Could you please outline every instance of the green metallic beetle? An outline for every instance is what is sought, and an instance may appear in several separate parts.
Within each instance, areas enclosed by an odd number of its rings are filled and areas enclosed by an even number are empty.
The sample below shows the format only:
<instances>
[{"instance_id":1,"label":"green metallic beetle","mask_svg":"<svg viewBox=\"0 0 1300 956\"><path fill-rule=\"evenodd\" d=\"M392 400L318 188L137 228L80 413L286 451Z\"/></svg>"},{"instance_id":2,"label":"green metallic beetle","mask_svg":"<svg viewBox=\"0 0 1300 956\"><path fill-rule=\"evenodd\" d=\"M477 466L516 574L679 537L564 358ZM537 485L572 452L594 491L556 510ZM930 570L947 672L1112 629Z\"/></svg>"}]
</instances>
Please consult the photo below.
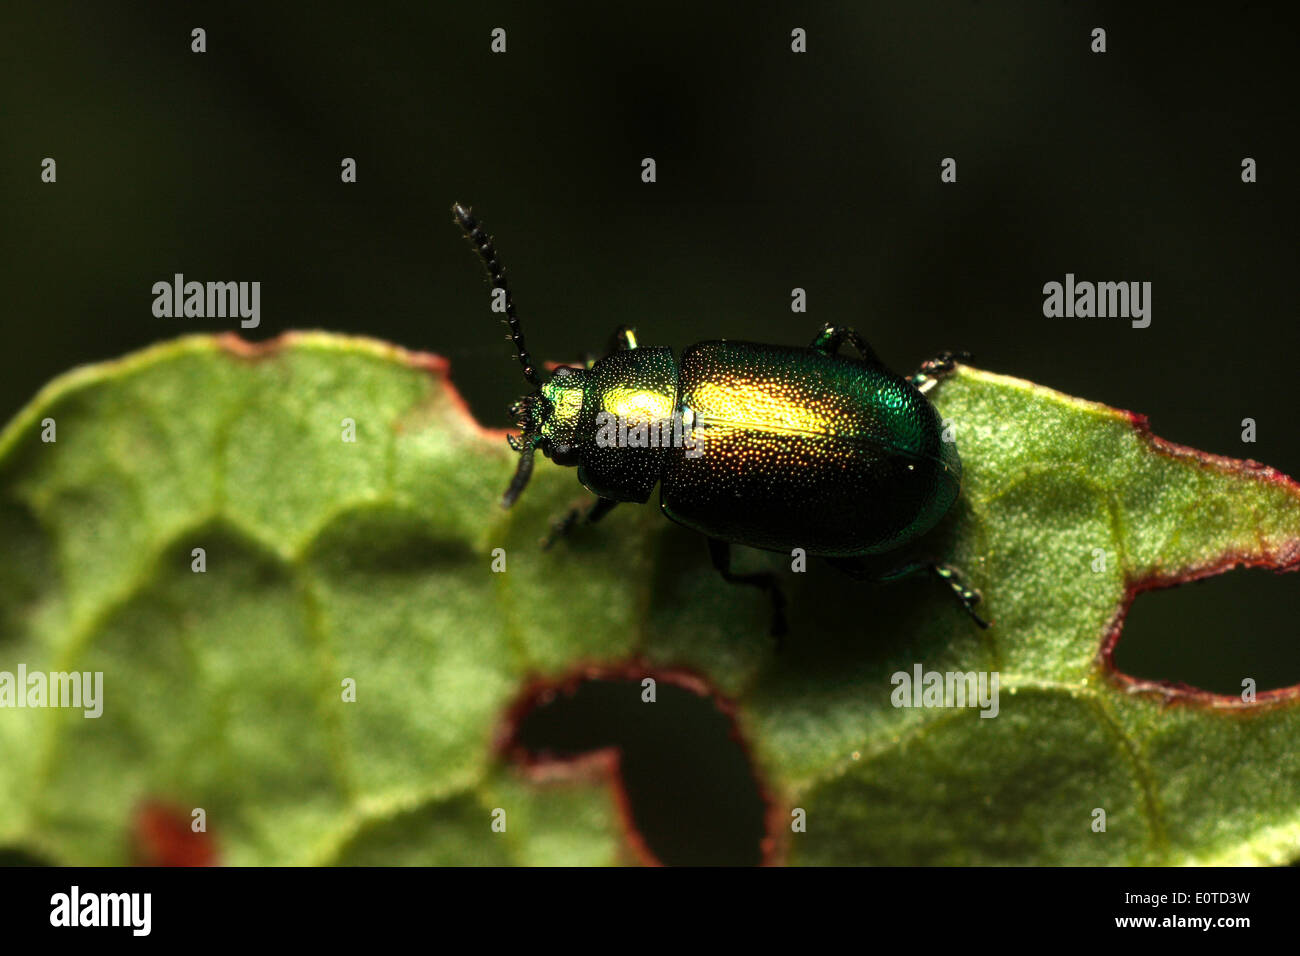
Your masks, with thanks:
<instances>
[{"instance_id":1,"label":"green metallic beetle","mask_svg":"<svg viewBox=\"0 0 1300 956\"><path fill-rule=\"evenodd\" d=\"M493 243L467 207L456 202L452 213L486 266L492 286L502 292L507 325L526 379L536 390L510 408L522 435L508 439L521 458L501 504L510 508L528 483L537 449L557 464L577 467L579 481L598 498L588 509L574 509L554 526L546 545L581 521L596 522L620 502L646 503L657 484L664 515L707 536L712 563L726 580L763 588L773 601L773 633L785 632L784 599L774 574L734 574L729 567L732 543L789 554L795 548L823 557L851 576L884 580L926 567L945 581L979 626L989 626L973 611L980 598L949 564L890 560L891 555L932 529L954 504L960 490L961 464L954 441L944 440L941 419L925 394L953 369L959 353L943 353L908 379L891 372L852 328L827 325L807 348L732 341L706 341L686 348L678 361L669 347L639 347L631 329L617 329L607 355L581 366L558 366L544 383L530 359L503 269ZM837 354L846 341L861 355L857 359Z\"/></svg>"}]
</instances>

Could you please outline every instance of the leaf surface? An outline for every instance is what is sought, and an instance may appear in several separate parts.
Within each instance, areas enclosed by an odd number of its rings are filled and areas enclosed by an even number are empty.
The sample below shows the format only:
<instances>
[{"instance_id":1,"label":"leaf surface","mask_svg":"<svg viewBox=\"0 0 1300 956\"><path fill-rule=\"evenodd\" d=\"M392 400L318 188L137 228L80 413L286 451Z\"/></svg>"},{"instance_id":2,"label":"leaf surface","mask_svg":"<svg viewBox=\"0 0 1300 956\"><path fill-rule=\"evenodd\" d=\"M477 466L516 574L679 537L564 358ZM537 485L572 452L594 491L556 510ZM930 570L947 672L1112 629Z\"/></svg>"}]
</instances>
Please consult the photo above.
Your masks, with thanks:
<instances>
[{"instance_id":1,"label":"leaf surface","mask_svg":"<svg viewBox=\"0 0 1300 956\"><path fill-rule=\"evenodd\" d=\"M515 463L500 433L480 429L450 385L443 360L363 339L299 332L257 347L232 338L188 337L56 379L0 435L0 670L103 672L103 716L89 720L77 709L0 708L0 846L63 863L122 863L132 859L131 814L146 800L204 809L223 863L613 863L633 860L621 794L600 773L525 774L504 755L505 716L526 687L598 666L688 671L729 702L773 807L773 858L796 863L1274 863L1300 858L1300 713L1291 687L1246 702L1117 676L1107 657L1134 592L1245 565L1294 569L1300 560L1300 489L1270 469L1181 449L1152 438L1140 418L966 366L934 393L941 414L954 424L965 472L962 500L940 533L953 560L983 592L995 628L981 633L929 578L866 586L816 565L789 578L793 632L779 655L766 635L767 607L750 589L725 586L710 570L701 540L648 508L626 506L547 553L536 547L550 520L582 497L571 472L540 461L531 487L509 513L497 504ZM894 707L894 674L923 671L998 673L997 717L969 708ZM741 565L788 570L788 558L745 552ZM807 832L789 832L792 808L806 811ZM494 810L505 811L506 832L493 832ZM1106 811L1106 832L1092 830L1097 808Z\"/></svg>"}]
</instances>

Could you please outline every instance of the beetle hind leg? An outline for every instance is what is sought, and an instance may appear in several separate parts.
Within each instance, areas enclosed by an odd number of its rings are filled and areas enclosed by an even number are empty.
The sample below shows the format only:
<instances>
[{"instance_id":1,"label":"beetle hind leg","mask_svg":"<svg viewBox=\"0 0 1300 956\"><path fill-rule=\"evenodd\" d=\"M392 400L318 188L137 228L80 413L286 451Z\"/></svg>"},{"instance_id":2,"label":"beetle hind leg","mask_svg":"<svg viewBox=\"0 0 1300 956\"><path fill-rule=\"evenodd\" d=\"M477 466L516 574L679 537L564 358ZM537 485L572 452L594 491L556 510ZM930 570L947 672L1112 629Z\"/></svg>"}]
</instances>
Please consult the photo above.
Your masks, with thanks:
<instances>
[{"instance_id":1,"label":"beetle hind leg","mask_svg":"<svg viewBox=\"0 0 1300 956\"><path fill-rule=\"evenodd\" d=\"M950 588L964 609L980 628L989 629L990 623L976 612L975 608L982 600L982 596L979 591L965 584L958 570L948 564L933 564L929 566L930 571Z\"/></svg>"},{"instance_id":2,"label":"beetle hind leg","mask_svg":"<svg viewBox=\"0 0 1300 956\"><path fill-rule=\"evenodd\" d=\"M828 558L827 562L842 572L856 579L883 582L894 580L922 570L927 570L947 586L957 599L962 608L981 629L990 628L990 623L978 614L974 608L983 600L980 592L966 584L960 571L952 565L920 560L911 561L894 567L882 568L878 561L865 558Z\"/></svg>"},{"instance_id":3,"label":"beetle hind leg","mask_svg":"<svg viewBox=\"0 0 1300 956\"><path fill-rule=\"evenodd\" d=\"M710 557L715 568L725 580L731 583L745 584L759 588L769 594L772 604L771 634L778 639L778 650L780 646L780 638L786 634L788 629L785 612L785 598L775 575L771 573L752 573L738 574L731 571L730 566L731 547L729 543L718 539L707 538Z\"/></svg>"}]
</instances>

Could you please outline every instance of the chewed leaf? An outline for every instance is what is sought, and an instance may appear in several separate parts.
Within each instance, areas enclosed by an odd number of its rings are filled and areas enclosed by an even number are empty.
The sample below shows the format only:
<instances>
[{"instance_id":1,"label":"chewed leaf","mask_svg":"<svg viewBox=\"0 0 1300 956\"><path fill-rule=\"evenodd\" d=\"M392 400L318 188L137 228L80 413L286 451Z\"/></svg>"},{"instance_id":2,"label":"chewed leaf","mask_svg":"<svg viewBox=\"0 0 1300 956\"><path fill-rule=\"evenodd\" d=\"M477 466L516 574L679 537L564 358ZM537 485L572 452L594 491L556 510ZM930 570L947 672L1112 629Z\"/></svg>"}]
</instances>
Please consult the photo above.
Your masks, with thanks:
<instances>
[{"instance_id":1,"label":"chewed leaf","mask_svg":"<svg viewBox=\"0 0 1300 956\"><path fill-rule=\"evenodd\" d=\"M630 694L642 693L633 671L696 675L701 692L723 702L770 804L767 858L797 863L1148 863L1284 861L1300 857L1300 718L1295 687L1243 700L1123 676L1111 664L1127 605L1144 590L1247 565L1292 570L1300 563L1300 487L1270 469L1183 449L1151 437L1142 418L966 366L933 393L957 440L966 474L962 497L942 534L997 625L983 633L928 579L864 586L816 563L788 578L792 632L779 654L766 634L767 606L712 574L701 540L648 508L624 507L549 552L536 547L551 520L583 495L570 472L540 460L531 486L508 513L497 504L515 464L503 436L475 424L449 382L446 362L369 340L305 332L253 347L232 338L188 337L56 379L0 435L0 703L6 672L103 674L96 718L84 707L0 707L0 849L61 863L129 863L145 840L157 858L228 863L614 863L640 860L644 844L620 795L617 761L572 761L575 773L518 767L504 734L521 699L584 672L626 675ZM898 675L970 674L987 693L983 706L918 707ZM207 839L183 840L183 824L202 808ZM787 560L751 553L738 560L786 571Z\"/></svg>"}]
</instances>

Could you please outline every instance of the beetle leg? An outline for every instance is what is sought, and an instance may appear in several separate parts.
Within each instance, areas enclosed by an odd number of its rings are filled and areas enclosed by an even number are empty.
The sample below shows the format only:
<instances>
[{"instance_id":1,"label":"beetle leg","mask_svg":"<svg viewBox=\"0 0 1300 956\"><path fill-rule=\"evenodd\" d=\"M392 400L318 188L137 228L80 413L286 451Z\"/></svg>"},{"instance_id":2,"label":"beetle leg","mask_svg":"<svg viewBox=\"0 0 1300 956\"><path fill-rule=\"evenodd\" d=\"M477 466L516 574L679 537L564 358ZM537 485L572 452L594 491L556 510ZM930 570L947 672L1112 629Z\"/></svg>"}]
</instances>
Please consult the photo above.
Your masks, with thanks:
<instances>
[{"instance_id":1,"label":"beetle leg","mask_svg":"<svg viewBox=\"0 0 1300 956\"><path fill-rule=\"evenodd\" d=\"M952 374L955 370L958 361L968 361L971 357L970 353L962 351L943 351L933 358L923 363L918 371L908 378L911 384L919 390L922 394L926 394L936 386L938 382Z\"/></svg>"},{"instance_id":2,"label":"beetle leg","mask_svg":"<svg viewBox=\"0 0 1300 956\"><path fill-rule=\"evenodd\" d=\"M608 352L636 349L638 345L634 330L628 326L619 326L612 334Z\"/></svg>"},{"instance_id":3,"label":"beetle leg","mask_svg":"<svg viewBox=\"0 0 1300 956\"><path fill-rule=\"evenodd\" d=\"M928 570L946 585L956 597L964 610L984 630L991 625L974 610L981 601L982 597L979 591L966 585L960 572L952 565L920 560L915 560L883 570L877 559L873 561L865 558L827 558L827 562L842 572L859 580L888 581L897 579L921 570Z\"/></svg>"},{"instance_id":4,"label":"beetle leg","mask_svg":"<svg viewBox=\"0 0 1300 956\"><path fill-rule=\"evenodd\" d=\"M712 538L707 538L710 557L715 568L727 582L746 584L762 589L767 592L772 602L771 634L778 639L778 650L780 646L779 638L788 631L785 613L785 599L775 575L771 573L757 573L737 574L730 571L730 561L731 547L728 542Z\"/></svg>"},{"instance_id":5,"label":"beetle leg","mask_svg":"<svg viewBox=\"0 0 1300 956\"><path fill-rule=\"evenodd\" d=\"M635 349L638 345L634 330L628 326L619 326L612 334L605 355L620 351ZM585 353L583 363L585 368L590 369L602 356L598 356L592 353Z\"/></svg>"},{"instance_id":6,"label":"beetle leg","mask_svg":"<svg viewBox=\"0 0 1300 956\"><path fill-rule=\"evenodd\" d=\"M846 326L841 327L828 323L814 339L810 346L814 350L829 354L837 354L843 342L847 341L857 350L864 360L879 365L883 364L872 348L852 327Z\"/></svg>"},{"instance_id":7,"label":"beetle leg","mask_svg":"<svg viewBox=\"0 0 1300 956\"><path fill-rule=\"evenodd\" d=\"M586 507L573 507L562 517L553 521L550 532L542 539L541 546L543 550L549 550L558 538L566 537L578 523L591 524L597 522L612 510L619 502L613 499L601 497Z\"/></svg>"},{"instance_id":8,"label":"beetle leg","mask_svg":"<svg viewBox=\"0 0 1300 956\"><path fill-rule=\"evenodd\" d=\"M951 565L943 564L933 564L929 566L932 573L951 588L964 609L982 630L989 628L990 624L975 611L975 607L981 602L982 596L979 591L965 584L958 570Z\"/></svg>"}]
</instances>

